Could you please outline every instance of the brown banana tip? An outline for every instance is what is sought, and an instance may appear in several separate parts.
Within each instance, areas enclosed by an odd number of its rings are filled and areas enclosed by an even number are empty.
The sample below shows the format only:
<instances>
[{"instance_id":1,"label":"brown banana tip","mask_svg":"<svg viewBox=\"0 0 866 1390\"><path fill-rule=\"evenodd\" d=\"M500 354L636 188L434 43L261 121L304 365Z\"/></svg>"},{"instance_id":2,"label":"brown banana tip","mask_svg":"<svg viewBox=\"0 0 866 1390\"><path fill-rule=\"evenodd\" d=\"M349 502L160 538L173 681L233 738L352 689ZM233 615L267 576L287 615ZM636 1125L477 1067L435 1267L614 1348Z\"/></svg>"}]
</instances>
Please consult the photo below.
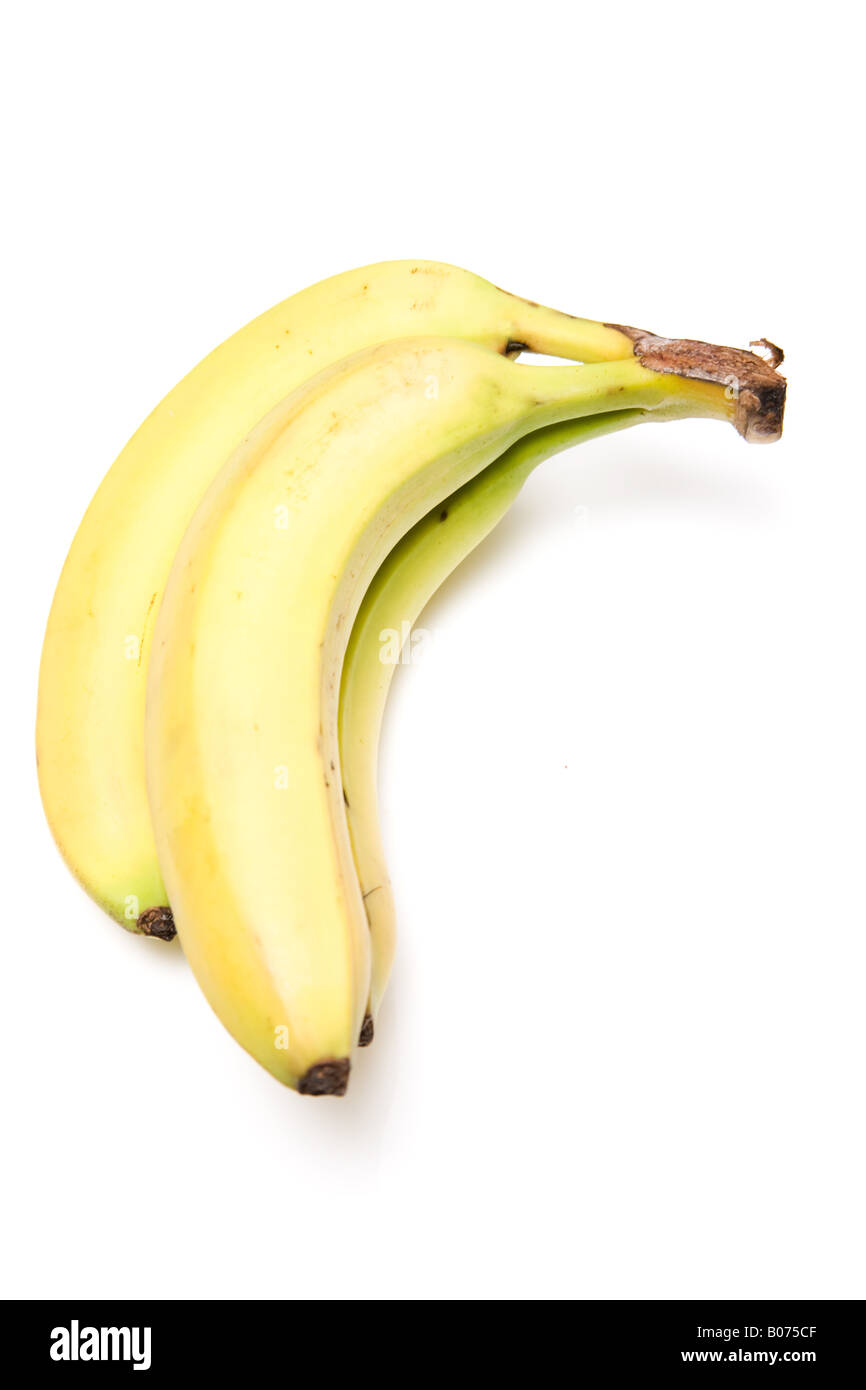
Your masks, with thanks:
<instances>
[{"instance_id":1,"label":"brown banana tip","mask_svg":"<svg viewBox=\"0 0 866 1390\"><path fill-rule=\"evenodd\" d=\"M341 1096L346 1093L350 1069L349 1058L341 1058L322 1062L312 1065L299 1080L298 1087L299 1094L317 1096L330 1095Z\"/></svg>"},{"instance_id":2,"label":"brown banana tip","mask_svg":"<svg viewBox=\"0 0 866 1390\"><path fill-rule=\"evenodd\" d=\"M632 340L635 355L644 367L654 371L713 382L723 386L734 404L734 425L747 442L771 442L781 438L787 382L776 370L784 359L782 350L765 338L753 340L751 346L758 348L758 352L710 344L697 340L665 338L627 325L606 324Z\"/></svg>"},{"instance_id":3,"label":"brown banana tip","mask_svg":"<svg viewBox=\"0 0 866 1390\"><path fill-rule=\"evenodd\" d=\"M365 1047L370 1045L374 1039L374 1022L372 1017L369 1013L365 1015L360 1032L358 1042L358 1047Z\"/></svg>"},{"instance_id":4,"label":"brown banana tip","mask_svg":"<svg viewBox=\"0 0 866 1390\"><path fill-rule=\"evenodd\" d=\"M139 932L144 935L166 941L171 941L177 935L172 912L168 907L157 907L146 910L138 916L137 925Z\"/></svg>"}]
</instances>

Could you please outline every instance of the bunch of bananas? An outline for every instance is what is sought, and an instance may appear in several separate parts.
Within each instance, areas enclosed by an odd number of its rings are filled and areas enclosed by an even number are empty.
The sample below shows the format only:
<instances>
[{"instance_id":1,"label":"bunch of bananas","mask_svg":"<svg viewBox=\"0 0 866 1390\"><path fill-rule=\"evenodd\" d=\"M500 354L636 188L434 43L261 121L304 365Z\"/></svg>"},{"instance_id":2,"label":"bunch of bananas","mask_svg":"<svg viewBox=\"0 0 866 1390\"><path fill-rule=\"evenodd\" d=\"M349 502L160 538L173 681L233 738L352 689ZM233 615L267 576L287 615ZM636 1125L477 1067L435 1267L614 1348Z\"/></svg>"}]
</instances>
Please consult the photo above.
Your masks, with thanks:
<instances>
[{"instance_id":1,"label":"bunch of bananas","mask_svg":"<svg viewBox=\"0 0 866 1390\"><path fill-rule=\"evenodd\" d=\"M210 1004L237 1040L278 1079L305 1094L344 1094L354 1046L370 1042L394 953L394 910L377 817L377 744L394 663L383 659L383 633L407 634L432 593L501 518L538 462L578 442L643 422L702 416L731 421L747 440L778 438L786 396L778 349L761 339L743 351L577 318L511 295L465 271L439 263L405 260L347 272L305 290L265 313L218 347L168 394L132 437L102 482L73 541L51 608L40 671L37 746L42 802L60 850L85 889L125 928L168 941L175 933ZM524 350L569 360L563 365L518 364Z\"/></svg>"}]
</instances>

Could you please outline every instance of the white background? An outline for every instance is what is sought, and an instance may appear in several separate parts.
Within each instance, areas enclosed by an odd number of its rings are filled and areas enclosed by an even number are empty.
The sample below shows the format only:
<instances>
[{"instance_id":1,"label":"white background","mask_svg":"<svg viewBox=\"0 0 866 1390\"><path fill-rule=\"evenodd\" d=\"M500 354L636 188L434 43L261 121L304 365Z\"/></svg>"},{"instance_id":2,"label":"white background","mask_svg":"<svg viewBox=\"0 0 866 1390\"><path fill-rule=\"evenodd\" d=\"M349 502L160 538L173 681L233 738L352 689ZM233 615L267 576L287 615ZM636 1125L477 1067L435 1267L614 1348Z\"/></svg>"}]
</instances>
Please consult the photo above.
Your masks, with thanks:
<instances>
[{"instance_id":1,"label":"white background","mask_svg":"<svg viewBox=\"0 0 866 1390\"><path fill-rule=\"evenodd\" d=\"M864 1297L864 713L864 466L862 436L862 39L849 6L454 4L427 5L29 5L7 20L5 269L4 796L6 812L2 981L4 1293L23 1296L703 1297ZM53 588L78 519L111 460L150 407L213 345L280 297L349 266L405 255L444 259L571 312L739 345L762 333L786 347L790 400L784 441L758 450L712 422L638 430L546 463L495 536L427 610L428 656L396 679L381 770L385 825L401 921L400 955L374 1047L359 1056L346 1100L310 1102L282 1089L235 1046L203 1001L179 951L126 936L83 897L56 854L39 805L32 746L38 655Z\"/></svg>"}]
</instances>

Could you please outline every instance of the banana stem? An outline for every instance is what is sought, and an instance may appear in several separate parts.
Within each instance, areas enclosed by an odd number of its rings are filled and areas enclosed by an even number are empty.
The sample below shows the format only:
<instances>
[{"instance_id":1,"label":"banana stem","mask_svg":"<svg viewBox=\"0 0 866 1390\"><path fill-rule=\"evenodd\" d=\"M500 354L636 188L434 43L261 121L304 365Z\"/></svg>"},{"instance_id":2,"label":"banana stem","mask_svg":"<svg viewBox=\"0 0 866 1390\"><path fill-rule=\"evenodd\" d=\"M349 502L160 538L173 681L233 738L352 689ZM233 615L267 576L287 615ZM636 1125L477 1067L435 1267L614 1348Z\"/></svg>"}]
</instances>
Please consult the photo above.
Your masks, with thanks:
<instances>
[{"instance_id":1,"label":"banana stem","mask_svg":"<svg viewBox=\"0 0 866 1390\"><path fill-rule=\"evenodd\" d=\"M533 431L548 425L626 410L654 411L672 405L688 407L691 413L733 420L734 403L717 384L652 371L633 356L628 359L605 363L574 366L541 366L519 363L513 368L524 376L523 386L530 400L531 410L527 412L526 423Z\"/></svg>"},{"instance_id":2,"label":"banana stem","mask_svg":"<svg viewBox=\"0 0 866 1390\"><path fill-rule=\"evenodd\" d=\"M783 360L783 351L764 338L753 339L751 346L760 348L763 354L687 339L671 339L627 325L602 322L572 316L519 297L510 296L516 307L506 354L512 358L524 350L590 364L618 362L634 358L654 373L698 381L718 389L695 393L692 400L703 400L711 407L706 413L730 419L748 442L770 442L780 438L784 411L786 383L776 370Z\"/></svg>"},{"instance_id":3,"label":"banana stem","mask_svg":"<svg viewBox=\"0 0 866 1390\"><path fill-rule=\"evenodd\" d=\"M655 409L681 405L690 413L731 421L748 442L769 441L781 436L786 384L772 362L751 352L689 340L664 339L638 330L628 330L633 336L633 354L629 359L574 367L542 367L518 364L518 370L530 373L535 403L546 424L623 408Z\"/></svg>"},{"instance_id":4,"label":"banana stem","mask_svg":"<svg viewBox=\"0 0 866 1390\"><path fill-rule=\"evenodd\" d=\"M786 395L786 382L777 369L785 358L782 350L764 338L752 340L752 346L761 347L763 354L689 339L670 339L624 325L608 325L631 339L635 357L647 368L661 374L700 382L722 390L725 399L733 403L733 422L747 442L774 442L781 437Z\"/></svg>"},{"instance_id":5,"label":"banana stem","mask_svg":"<svg viewBox=\"0 0 866 1390\"><path fill-rule=\"evenodd\" d=\"M625 359L633 355L633 341L620 327L567 314L519 297L510 296L516 308L506 352L510 355L525 351L589 363L595 363Z\"/></svg>"}]
</instances>

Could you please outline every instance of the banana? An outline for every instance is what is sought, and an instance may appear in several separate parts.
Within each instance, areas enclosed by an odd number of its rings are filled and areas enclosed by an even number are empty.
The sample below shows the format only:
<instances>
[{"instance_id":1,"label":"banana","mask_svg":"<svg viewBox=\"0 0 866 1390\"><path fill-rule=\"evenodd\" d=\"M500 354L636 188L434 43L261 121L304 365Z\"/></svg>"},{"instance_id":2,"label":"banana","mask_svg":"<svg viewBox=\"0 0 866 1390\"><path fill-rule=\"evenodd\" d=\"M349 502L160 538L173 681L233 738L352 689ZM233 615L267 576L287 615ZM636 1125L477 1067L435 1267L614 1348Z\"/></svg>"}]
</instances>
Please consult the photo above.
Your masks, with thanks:
<instances>
[{"instance_id":1,"label":"banana","mask_svg":"<svg viewBox=\"0 0 866 1390\"><path fill-rule=\"evenodd\" d=\"M371 932L371 981L369 1006L358 1043L363 1046L372 1042L375 1022L393 963L396 935L396 913L378 819L378 751L384 712L394 672L423 608L459 564L486 538L512 506L531 472L543 461L578 444L647 420L670 420L682 413L672 409L618 411L548 426L521 439L463 487L434 508L406 534L385 559L365 595L351 632L342 669L338 718L340 760L346 817L354 860ZM399 634L399 650L391 646L394 634Z\"/></svg>"},{"instance_id":2,"label":"banana","mask_svg":"<svg viewBox=\"0 0 866 1390\"><path fill-rule=\"evenodd\" d=\"M341 670L353 622L378 567L411 527L524 436L547 426L609 412L669 410L732 420L747 438L778 436L785 383L752 354L734 354L748 390L731 390L721 373L731 365L722 350L616 329L630 344L631 356L594 366L519 366L492 348L465 339L421 338L379 345L325 370L274 408L242 443L205 496L177 552L155 626L148 678L146 748L148 793L159 861L184 951L213 1009L236 1039L279 1080L307 1094L342 1094L371 991L370 929L351 851L340 764L338 709Z\"/></svg>"},{"instance_id":3,"label":"banana","mask_svg":"<svg viewBox=\"0 0 866 1390\"><path fill-rule=\"evenodd\" d=\"M396 913L381 835L378 812L378 748L385 707L395 668L390 634L401 634L400 655L424 606L462 560L491 532L512 505L530 474L544 460L575 445L648 419L657 422L684 417L689 410L675 407L648 412L622 411L551 426L528 435L414 526L386 558L365 595L351 633L342 671L339 710L339 741L346 816L357 873L371 931L372 976L369 1007L358 1043L363 1046L372 1042L375 1021L392 967L396 938ZM733 393L755 365L738 357L735 350L713 348L715 373ZM764 338L752 341L773 369L782 364L783 352ZM635 344L664 343L659 337L623 326L622 330ZM703 344L687 343L695 365L703 356ZM760 438L760 428L751 437Z\"/></svg>"},{"instance_id":4,"label":"banana","mask_svg":"<svg viewBox=\"0 0 866 1390\"><path fill-rule=\"evenodd\" d=\"M425 335L461 336L512 357L526 347L541 353L594 362L631 356L633 343L621 329L569 316L508 294L469 272L430 261L401 261L360 268L316 284L264 313L217 348L165 397L124 448L98 490L76 534L58 584L47 625L40 672L37 721L37 757L43 806L59 849L84 888L113 917L129 929L170 939L175 930L156 854L146 797L143 736L146 677L154 626L172 560L195 509L227 457L266 414L307 379L360 350L388 340Z\"/></svg>"}]
</instances>

